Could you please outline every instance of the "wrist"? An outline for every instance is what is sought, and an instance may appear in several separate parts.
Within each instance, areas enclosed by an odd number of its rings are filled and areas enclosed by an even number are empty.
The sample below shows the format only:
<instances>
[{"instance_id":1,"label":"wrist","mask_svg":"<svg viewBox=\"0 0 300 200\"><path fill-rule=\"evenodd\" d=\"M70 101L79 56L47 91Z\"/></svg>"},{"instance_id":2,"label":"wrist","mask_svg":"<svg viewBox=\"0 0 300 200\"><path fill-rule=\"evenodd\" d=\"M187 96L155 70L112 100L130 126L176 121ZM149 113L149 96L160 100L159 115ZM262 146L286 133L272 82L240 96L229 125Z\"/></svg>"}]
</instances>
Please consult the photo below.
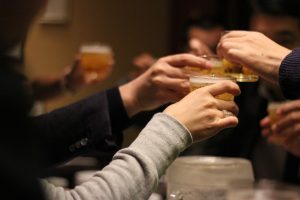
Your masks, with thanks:
<instances>
[{"instance_id":1,"label":"wrist","mask_svg":"<svg viewBox=\"0 0 300 200\"><path fill-rule=\"evenodd\" d=\"M75 87L71 86L73 85L71 84L69 79L67 75L63 76L62 75L61 82L61 87L63 91L67 91L73 93L77 92L76 91Z\"/></svg>"},{"instance_id":2,"label":"wrist","mask_svg":"<svg viewBox=\"0 0 300 200\"><path fill-rule=\"evenodd\" d=\"M142 110L138 99L138 84L135 83L139 80L136 79L132 81L119 87L121 97L125 108L128 116L130 118Z\"/></svg>"}]
</instances>

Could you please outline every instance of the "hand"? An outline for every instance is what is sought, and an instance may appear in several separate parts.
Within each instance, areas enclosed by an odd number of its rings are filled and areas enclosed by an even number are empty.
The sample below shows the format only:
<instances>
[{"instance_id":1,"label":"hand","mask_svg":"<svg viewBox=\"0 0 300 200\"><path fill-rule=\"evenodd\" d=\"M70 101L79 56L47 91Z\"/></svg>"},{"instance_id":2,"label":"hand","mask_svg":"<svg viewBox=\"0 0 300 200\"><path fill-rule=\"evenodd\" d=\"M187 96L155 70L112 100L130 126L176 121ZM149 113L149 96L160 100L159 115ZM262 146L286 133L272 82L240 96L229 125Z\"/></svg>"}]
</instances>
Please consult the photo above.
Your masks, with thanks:
<instances>
[{"instance_id":1,"label":"hand","mask_svg":"<svg viewBox=\"0 0 300 200\"><path fill-rule=\"evenodd\" d=\"M93 81L86 80L84 76L84 73L81 67L80 66L80 57L77 57L73 62L71 66L67 66L64 70L64 75L63 75L65 82L66 88L70 90L76 90L82 86L86 84L88 84L92 82Z\"/></svg>"},{"instance_id":2,"label":"hand","mask_svg":"<svg viewBox=\"0 0 300 200\"><path fill-rule=\"evenodd\" d=\"M156 58L154 58L151 54L147 53L142 53L133 59L133 64L135 68L132 72L130 72L128 76L129 76L129 80L133 80L134 79L142 74L156 62Z\"/></svg>"},{"instance_id":3,"label":"hand","mask_svg":"<svg viewBox=\"0 0 300 200\"><path fill-rule=\"evenodd\" d=\"M143 53L141 54L135 58L134 58L133 62L134 66L136 66L139 70L144 71L146 70L154 64L156 60L151 54L147 53Z\"/></svg>"},{"instance_id":4,"label":"hand","mask_svg":"<svg viewBox=\"0 0 300 200\"><path fill-rule=\"evenodd\" d=\"M271 120L269 116L266 116L265 118L261 120L260 124L262 129L261 133L265 138L266 136L267 141L270 143L283 146L286 138L285 137L284 135L276 134L278 133L274 132L274 128L276 127L276 124L271 125Z\"/></svg>"},{"instance_id":5,"label":"hand","mask_svg":"<svg viewBox=\"0 0 300 200\"><path fill-rule=\"evenodd\" d=\"M271 117L267 116L260 121L260 125L262 129L261 134L265 137L269 137L271 134L271 125L270 118Z\"/></svg>"},{"instance_id":6,"label":"hand","mask_svg":"<svg viewBox=\"0 0 300 200\"><path fill-rule=\"evenodd\" d=\"M199 56L204 55L213 55L213 53L209 48L208 46L198 39L196 38L191 38L189 41L189 53Z\"/></svg>"},{"instance_id":7,"label":"hand","mask_svg":"<svg viewBox=\"0 0 300 200\"><path fill-rule=\"evenodd\" d=\"M273 135L274 134L284 138L284 147L289 151L299 156L300 156L300 100L296 100L284 104L277 109L276 114L280 116L279 120L275 124L270 127L270 121L269 117L264 118L261 122L261 125L263 128L262 134L267 137L271 140L271 135Z\"/></svg>"},{"instance_id":8,"label":"hand","mask_svg":"<svg viewBox=\"0 0 300 200\"><path fill-rule=\"evenodd\" d=\"M234 63L237 63L248 67L258 74L263 78L269 81L274 83L278 83L278 77L279 67L282 61L291 51L288 49L279 45L261 33L257 32L243 31L230 31L222 37L218 45L217 51L219 56L228 60Z\"/></svg>"},{"instance_id":9,"label":"hand","mask_svg":"<svg viewBox=\"0 0 300 200\"><path fill-rule=\"evenodd\" d=\"M184 73L183 67L188 66L186 65L207 68L211 67L209 62L207 60L188 54L179 54L161 58L144 73L134 80L120 87L120 91L122 99L128 115L130 117L139 112L153 109L157 107L170 102L174 102L179 100L186 95L189 91L189 84L188 75Z\"/></svg>"},{"instance_id":10,"label":"hand","mask_svg":"<svg viewBox=\"0 0 300 200\"><path fill-rule=\"evenodd\" d=\"M237 84L230 81L226 81L198 89L192 92L185 97L180 101L170 106L163 112L173 117L186 126L191 133L194 141L199 141L210 137L216 134L223 129L236 126L238 124L238 120L236 116L224 116L223 109L237 115L238 111L237 105L232 101L226 101L220 100L215 98L215 96L225 93L230 93L236 96L240 94L240 90Z\"/></svg>"},{"instance_id":11,"label":"hand","mask_svg":"<svg viewBox=\"0 0 300 200\"><path fill-rule=\"evenodd\" d=\"M277 124L276 125L272 130L277 134L284 135L286 135L288 139L286 140L285 147L287 150L299 156L300 156L300 100L296 100L284 104L284 105L279 108L278 108L277 112L281 117Z\"/></svg>"}]
</instances>

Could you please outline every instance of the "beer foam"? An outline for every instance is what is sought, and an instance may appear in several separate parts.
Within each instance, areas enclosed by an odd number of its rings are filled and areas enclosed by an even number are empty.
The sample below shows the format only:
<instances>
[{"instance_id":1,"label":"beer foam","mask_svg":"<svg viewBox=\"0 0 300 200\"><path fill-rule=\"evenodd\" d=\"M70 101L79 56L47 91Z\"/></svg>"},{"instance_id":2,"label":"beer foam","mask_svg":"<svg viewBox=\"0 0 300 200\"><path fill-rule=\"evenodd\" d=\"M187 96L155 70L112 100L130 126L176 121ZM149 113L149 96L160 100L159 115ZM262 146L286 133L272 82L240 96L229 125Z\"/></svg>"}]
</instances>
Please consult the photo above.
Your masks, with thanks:
<instances>
[{"instance_id":1,"label":"beer foam","mask_svg":"<svg viewBox=\"0 0 300 200\"><path fill-rule=\"evenodd\" d=\"M225 66L223 64L222 61L216 59L212 59L211 61L210 59L210 62L213 68L220 68Z\"/></svg>"},{"instance_id":2,"label":"beer foam","mask_svg":"<svg viewBox=\"0 0 300 200\"><path fill-rule=\"evenodd\" d=\"M111 47L107 46L100 45L94 44L96 45L82 45L80 48L80 52L83 53L112 53L112 51Z\"/></svg>"},{"instance_id":3,"label":"beer foam","mask_svg":"<svg viewBox=\"0 0 300 200\"><path fill-rule=\"evenodd\" d=\"M224 67L224 65L221 59L216 55L203 55L202 57L208 60L209 60L209 61L211 64L213 68L219 68Z\"/></svg>"},{"instance_id":4,"label":"beer foam","mask_svg":"<svg viewBox=\"0 0 300 200\"><path fill-rule=\"evenodd\" d=\"M220 81L228 80L232 80L233 82L233 79L229 77L224 77L208 76L192 76L190 77L190 81L191 83L202 84L211 84L218 83Z\"/></svg>"}]
</instances>

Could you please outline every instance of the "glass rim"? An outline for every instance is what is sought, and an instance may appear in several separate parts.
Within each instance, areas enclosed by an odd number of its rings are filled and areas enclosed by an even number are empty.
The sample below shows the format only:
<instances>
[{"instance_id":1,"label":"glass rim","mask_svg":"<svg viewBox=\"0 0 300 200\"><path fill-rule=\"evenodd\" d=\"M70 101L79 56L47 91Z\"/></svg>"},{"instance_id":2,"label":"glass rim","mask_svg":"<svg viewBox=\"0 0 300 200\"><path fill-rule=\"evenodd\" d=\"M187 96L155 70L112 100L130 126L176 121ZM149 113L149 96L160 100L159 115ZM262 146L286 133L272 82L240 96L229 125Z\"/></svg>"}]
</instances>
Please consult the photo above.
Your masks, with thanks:
<instances>
[{"instance_id":1,"label":"glass rim","mask_svg":"<svg viewBox=\"0 0 300 200\"><path fill-rule=\"evenodd\" d=\"M277 109L278 108L287 102L285 101L271 101L273 102L269 102L267 108L269 110Z\"/></svg>"},{"instance_id":2,"label":"glass rim","mask_svg":"<svg viewBox=\"0 0 300 200\"><path fill-rule=\"evenodd\" d=\"M202 75L199 74L195 75L191 75L189 78L191 82L191 79L203 80L212 81L214 83L219 81L228 80L235 82L236 82L236 78L228 75ZM210 83L212 82L207 82Z\"/></svg>"},{"instance_id":3,"label":"glass rim","mask_svg":"<svg viewBox=\"0 0 300 200\"><path fill-rule=\"evenodd\" d=\"M242 167L251 165L251 163L249 160L249 159L237 157L232 157L212 156L184 156L179 158L178 158L175 160L174 165L191 166L200 165L198 166L205 167L218 167L216 166L223 167L225 166L230 167L237 167L241 166Z\"/></svg>"},{"instance_id":4,"label":"glass rim","mask_svg":"<svg viewBox=\"0 0 300 200\"><path fill-rule=\"evenodd\" d=\"M207 55L209 54L204 54L199 57L206 58L213 58L217 59L221 61L221 58L216 54Z\"/></svg>"}]
</instances>

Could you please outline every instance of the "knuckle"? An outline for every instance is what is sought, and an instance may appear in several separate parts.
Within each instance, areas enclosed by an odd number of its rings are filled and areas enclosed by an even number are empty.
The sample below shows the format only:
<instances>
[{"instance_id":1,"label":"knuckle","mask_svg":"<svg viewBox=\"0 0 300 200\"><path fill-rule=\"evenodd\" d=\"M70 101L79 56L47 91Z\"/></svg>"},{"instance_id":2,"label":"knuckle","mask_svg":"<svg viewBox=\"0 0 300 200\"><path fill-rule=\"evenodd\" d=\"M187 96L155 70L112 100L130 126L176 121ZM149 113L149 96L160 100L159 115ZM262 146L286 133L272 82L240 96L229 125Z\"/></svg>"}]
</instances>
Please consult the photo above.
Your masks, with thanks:
<instances>
[{"instance_id":1,"label":"knuckle","mask_svg":"<svg viewBox=\"0 0 300 200\"><path fill-rule=\"evenodd\" d=\"M158 75L163 73L164 71L164 67L161 65L159 64L155 66L153 70L153 75Z\"/></svg>"},{"instance_id":2,"label":"knuckle","mask_svg":"<svg viewBox=\"0 0 300 200\"><path fill-rule=\"evenodd\" d=\"M209 121L212 123L208 123L212 125L214 123L216 116L216 114L215 113L211 111L207 111L207 115L206 116L208 120Z\"/></svg>"},{"instance_id":3,"label":"knuckle","mask_svg":"<svg viewBox=\"0 0 300 200\"><path fill-rule=\"evenodd\" d=\"M215 99L209 98L207 102L206 103L206 108L216 108L217 106L217 101Z\"/></svg>"},{"instance_id":4,"label":"knuckle","mask_svg":"<svg viewBox=\"0 0 300 200\"><path fill-rule=\"evenodd\" d=\"M225 91L231 90L233 88L233 84L229 81L225 81L222 83L222 87L223 87Z\"/></svg>"},{"instance_id":5,"label":"knuckle","mask_svg":"<svg viewBox=\"0 0 300 200\"><path fill-rule=\"evenodd\" d=\"M181 62L185 63L190 61L192 57L192 55L191 54L183 53L185 54L180 54L180 58Z\"/></svg>"},{"instance_id":6,"label":"knuckle","mask_svg":"<svg viewBox=\"0 0 300 200\"><path fill-rule=\"evenodd\" d=\"M166 57L162 57L158 59L156 63L160 63L160 64L165 62Z\"/></svg>"},{"instance_id":7,"label":"knuckle","mask_svg":"<svg viewBox=\"0 0 300 200\"><path fill-rule=\"evenodd\" d=\"M179 56L179 60L183 61L181 62L186 62L187 61L187 57L186 54L180 54Z\"/></svg>"},{"instance_id":8,"label":"knuckle","mask_svg":"<svg viewBox=\"0 0 300 200\"><path fill-rule=\"evenodd\" d=\"M234 57L235 55L235 50L234 49L230 49L227 51L227 55L231 57Z\"/></svg>"},{"instance_id":9,"label":"knuckle","mask_svg":"<svg viewBox=\"0 0 300 200\"><path fill-rule=\"evenodd\" d=\"M297 113L294 112L290 114L290 118L292 121L296 121L299 120L299 117Z\"/></svg>"},{"instance_id":10,"label":"knuckle","mask_svg":"<svg viewBox=\"0 0 300 200\"><path fill-rule=\"evenodd\" d=\"M154 85L158 85L162 83L162 78L158 76L156 76L152 78L152 82Z\"/></svg>"},{"instance_id":11,"label":"knuckle","mask_svg":"<svg viewBox=\"0 0 300 200\"><path fill-rule=\"evenodd\" d=\"M225 41L221 41L218 45L217 48L220 49L225 49L226 48L226 44L225 46L226 42Z\"/></svg>"}]
</instances>

